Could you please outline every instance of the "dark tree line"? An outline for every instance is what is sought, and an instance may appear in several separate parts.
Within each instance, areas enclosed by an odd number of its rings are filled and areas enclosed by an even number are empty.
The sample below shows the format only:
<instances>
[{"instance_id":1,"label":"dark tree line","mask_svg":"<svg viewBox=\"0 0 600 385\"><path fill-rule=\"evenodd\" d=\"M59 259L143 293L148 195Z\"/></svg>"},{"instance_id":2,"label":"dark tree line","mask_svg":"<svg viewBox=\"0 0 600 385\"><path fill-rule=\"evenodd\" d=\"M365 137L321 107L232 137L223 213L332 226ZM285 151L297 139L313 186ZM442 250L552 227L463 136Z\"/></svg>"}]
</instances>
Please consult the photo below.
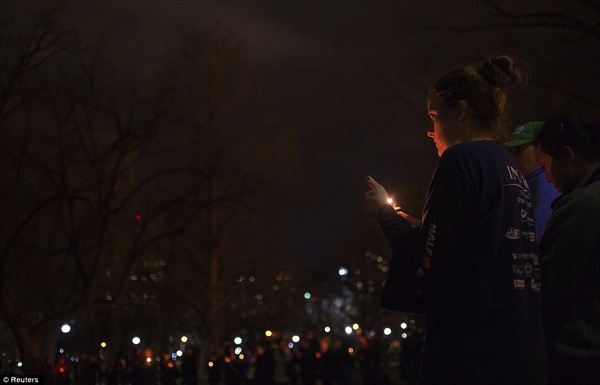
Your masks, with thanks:
<instances>
[{"instance_id":1,"label":"dark tree line","mask_svg":"<svg viewBox=\"0 0 600 385\"><path fill-rule=\"evenodd\" d=\"M235 278L259 267L268 256L261 254L257 244L261 216L265 215L294 159L289 131L261 101L258 78L245 58L242 44L210 27L183 41L180 55L171 62L157 63L151 82L139 83L134 75L118 71L100 42L85 41L75 32L54 21L61 10L44 11L26 22L5 16L0 28L0 128L3 138L0 150L1 185L0 288L0 315L14 337L25 373L40 373L44 356L53 356L60 325L70 320L91 319L97 314L132 308L138 295L131 289L138 278L150 281L155 288L150 305L166 308L182 320L192 316L195 332L215 346L231 313L224 310L244 287L235 285ZM150 260L159 261L155 273L144 275L141 266Z\"/></svg>"}]
</instances>

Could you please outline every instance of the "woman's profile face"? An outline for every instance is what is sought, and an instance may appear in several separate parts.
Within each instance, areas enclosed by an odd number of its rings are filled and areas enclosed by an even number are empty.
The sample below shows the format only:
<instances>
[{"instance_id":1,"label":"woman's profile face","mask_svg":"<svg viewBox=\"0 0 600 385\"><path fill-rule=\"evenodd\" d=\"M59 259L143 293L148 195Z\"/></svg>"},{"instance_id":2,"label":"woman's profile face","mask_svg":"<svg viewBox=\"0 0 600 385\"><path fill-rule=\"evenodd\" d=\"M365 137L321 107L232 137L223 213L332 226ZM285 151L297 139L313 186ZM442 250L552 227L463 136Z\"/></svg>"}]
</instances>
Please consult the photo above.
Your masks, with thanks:
<instances>
[{"instance_id":1,"label":"woman's profile face","mask_svg":"<svg viewBox=\"0 0 600 385\"><path fill-rule=\"evenodd\" d=\"M431 95L428 99L428 114L431 120L431 124L428 130L427 134L434 142L438 151L438 156L441 156L446 149L457 142L456 138L454 138L456 129L456 120L451 113L451 109L445 106L440 97L436 95Z\"/></svg>"}]
</instances>

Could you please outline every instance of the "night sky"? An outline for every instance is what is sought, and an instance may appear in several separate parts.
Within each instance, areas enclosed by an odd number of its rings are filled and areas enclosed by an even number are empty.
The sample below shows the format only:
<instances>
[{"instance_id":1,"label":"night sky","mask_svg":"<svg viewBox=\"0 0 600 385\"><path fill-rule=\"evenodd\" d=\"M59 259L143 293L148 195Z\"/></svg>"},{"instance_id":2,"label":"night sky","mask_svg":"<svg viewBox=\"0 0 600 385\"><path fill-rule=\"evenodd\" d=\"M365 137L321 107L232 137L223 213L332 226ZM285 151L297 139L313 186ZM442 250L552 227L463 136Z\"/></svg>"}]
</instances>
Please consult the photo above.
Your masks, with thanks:
<instances>
[{"instance_id":1,"label":"night sky","mask_svg":"<svg viewBox=\"0 0 600 385\"><path fill-rule=\"evenodd\" d=\"M419 217L429 179L437 158L435 147L425 134L427 86L445 72L468 62L478 62L487 56L505 53L517 55L529 64L533 79L525 90L518 90L509 101L515 126L529 120L546 119L558 112L575 112L590 118L597 118L600 52L598 28L586 35L560 26L540 25L568 20L525 17L525 13L547 11L574 18L589 24L598 23L600 16L578 1L499 1L492 3L522 17L504 17L486 2L437 0L433 1L145 1L78 1L67 6L66 19L87 36L104 35L115 56L124 67L132 66L142 79L156 60L175 51L183 35L215 24L246 43L263 80L267 99L279 112L283 121L296 129L300 154L299 183L288 193L293 205L294 220L265 229L269 237L280 239L286 250L283 254L310 267L327 258L331 252L344 253L344 248L362 254L367 248L356 250L357 237L367 220L362 211L362 198L367 189L364 176L372 175L392 192L407 212ZM449 30L453 27L470 27L471 31ZM539 25L535 28L524 28L530 21Z\"/></svg>"}]
</instances>

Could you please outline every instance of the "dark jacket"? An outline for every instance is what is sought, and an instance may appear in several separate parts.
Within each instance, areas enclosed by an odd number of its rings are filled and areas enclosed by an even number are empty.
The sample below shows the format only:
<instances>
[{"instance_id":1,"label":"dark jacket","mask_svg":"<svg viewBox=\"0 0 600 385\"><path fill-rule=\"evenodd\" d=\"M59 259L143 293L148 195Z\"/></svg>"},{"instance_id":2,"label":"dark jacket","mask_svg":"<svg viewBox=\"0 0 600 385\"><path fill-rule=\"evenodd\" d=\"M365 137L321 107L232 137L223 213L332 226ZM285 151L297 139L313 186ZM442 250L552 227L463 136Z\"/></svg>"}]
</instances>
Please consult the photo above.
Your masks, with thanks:
<instances>
[{"instance_id":1,"label":"dark jacket","mask_svg":"<svg viewBox=\"0 0 600 385\"><path fill-rule=\"evenodd\" d=\"M600 384L600 164L587 173L572 192L562 195L552 203L553 211L540 244L540 253L542 260L542 307L549 357L550 383L581 384Z\"/></svg>"}]
</instances>

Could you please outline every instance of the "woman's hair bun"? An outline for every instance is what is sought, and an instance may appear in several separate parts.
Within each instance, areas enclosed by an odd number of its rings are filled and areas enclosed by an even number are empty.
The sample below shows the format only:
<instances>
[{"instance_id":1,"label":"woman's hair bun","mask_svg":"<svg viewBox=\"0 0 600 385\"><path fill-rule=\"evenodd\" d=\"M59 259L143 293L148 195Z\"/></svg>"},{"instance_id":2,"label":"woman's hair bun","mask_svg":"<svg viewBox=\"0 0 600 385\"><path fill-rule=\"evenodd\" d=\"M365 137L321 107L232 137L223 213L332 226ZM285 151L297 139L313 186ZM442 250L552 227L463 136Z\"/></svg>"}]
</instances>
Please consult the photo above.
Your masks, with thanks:
<instances>
[{"instance_id":1,"label":"woman's hair bun","mask_svg":"<svg viewBox=\"0 0 600 385\"><path fill-rule=\"evenodd\" d=\"M479 69L479 73L493 86L506 86L514 84L524 86L527 84L529 77L528 73L522 69L517 67L513 58L504 55L490 58L484 61Z\"/></svg>"}]
</instances>

